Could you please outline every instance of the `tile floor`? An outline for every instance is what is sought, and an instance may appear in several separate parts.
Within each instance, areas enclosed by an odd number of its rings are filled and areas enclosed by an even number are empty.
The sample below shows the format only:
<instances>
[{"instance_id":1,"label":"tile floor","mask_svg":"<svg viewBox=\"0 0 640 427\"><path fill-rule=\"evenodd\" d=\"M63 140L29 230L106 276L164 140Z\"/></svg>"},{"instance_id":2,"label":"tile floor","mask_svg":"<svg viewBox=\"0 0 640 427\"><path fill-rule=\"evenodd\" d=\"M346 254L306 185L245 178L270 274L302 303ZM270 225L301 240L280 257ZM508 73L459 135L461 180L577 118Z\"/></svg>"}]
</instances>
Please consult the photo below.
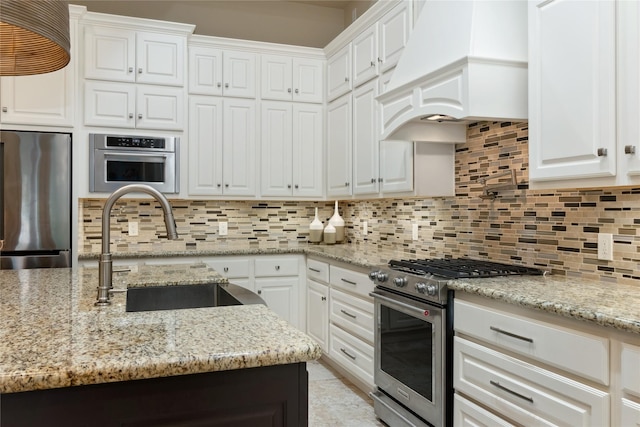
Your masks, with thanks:
<instances>
[{"instance_id":1,"label":"tile floor","mask_svg":"<svg viewBox=\"0 0 640 427\"><path fill-rule=\"evenodd\" d=\"M372 399L353 385L333 369L321 361L307 362L307 368L309 375L309 427L373 427L386 426L375 418Z\"/></svg>"}]
</instances>

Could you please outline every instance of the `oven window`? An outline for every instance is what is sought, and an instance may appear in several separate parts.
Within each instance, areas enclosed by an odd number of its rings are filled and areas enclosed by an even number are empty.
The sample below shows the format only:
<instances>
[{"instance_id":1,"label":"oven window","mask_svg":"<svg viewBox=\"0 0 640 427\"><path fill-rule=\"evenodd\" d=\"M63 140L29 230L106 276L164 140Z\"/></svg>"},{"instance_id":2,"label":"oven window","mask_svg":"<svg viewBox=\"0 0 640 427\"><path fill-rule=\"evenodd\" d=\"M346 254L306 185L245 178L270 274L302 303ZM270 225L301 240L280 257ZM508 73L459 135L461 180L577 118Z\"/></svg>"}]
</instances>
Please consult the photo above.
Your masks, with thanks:
<instances>
[{"instance_id":1,"label":"oven window","mask_svg":"<svg viewBox=\"0 0 640 427\"><path fill-rule=\"evenodd\" d=\"M164 163L125 161L117 161L109 160L107 163L107 181L112 182L122 181L139 182L165 182Z\"/></svg>"},{"instance_id":2,"label":"oven window","mask_svg":"<svg viewBox=\"0 0 640 427\"><path fill-rule=\"evenodd\" d=\"M433 372L432 363L434 351L433 346L433 324L385 306L381 304L381 333L380 344L381 350L380 355L381 369L385 372L430 401L433 401L433 389L432 384Z\"/></svg>"}]
</instances>

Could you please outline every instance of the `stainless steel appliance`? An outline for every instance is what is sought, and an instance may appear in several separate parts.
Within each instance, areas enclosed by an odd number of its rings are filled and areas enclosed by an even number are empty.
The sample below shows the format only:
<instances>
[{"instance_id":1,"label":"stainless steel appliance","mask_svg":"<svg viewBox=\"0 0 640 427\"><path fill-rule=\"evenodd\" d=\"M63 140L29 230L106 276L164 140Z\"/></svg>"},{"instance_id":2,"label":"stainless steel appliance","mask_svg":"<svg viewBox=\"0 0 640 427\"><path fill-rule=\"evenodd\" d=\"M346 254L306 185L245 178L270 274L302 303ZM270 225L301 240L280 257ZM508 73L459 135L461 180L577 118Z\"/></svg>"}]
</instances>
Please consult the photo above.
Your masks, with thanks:
<instances>
[{"instance_id":1,"label":"stainless steel appliance","mask_svg":"<svg viewBox=\"0 0 640 427\"><path fill-rule=\"evenodd\" d=\"M163 193L179 193L179 137L156 137L121 135L97 134L89 134L90 156L89 163L92 168L90 175L89 191L94 192L112 192L125 185L132 184L146 184Z\"/></svg>"},{"instance_id":2,"label":"stainless steel appliance","mask_svg":"<svg viewBox=\"0 0 640 427\"><path fill-rule=\"evenodd\" d=\"M452 296L448 289L448 281L460 278L477 278L509 275L542 274L542 270L469 259L428 259L424 260L391 260L388 265L373 270L369 275L376 285L373 293L375 308L375 327L374 380L377 390L372 393L376 415L391 426L442 426L451 424L453 390L452 385L452 367L448 356L452 346L453 316L448 304Z\"/></svg>"},{"instance_id":3,"label":"stainless steel appliance","mask_svg":"<svg viewBox=\"0 0 640 427\"><path fill-rule=\"evenodd\" d=\"M71 138L68 134L14 131L0 131L0 138L0 242L0 269L7 269L58 267L69 267L71 263L70 251L71 247Z\"/></svg>"}]
</instances>

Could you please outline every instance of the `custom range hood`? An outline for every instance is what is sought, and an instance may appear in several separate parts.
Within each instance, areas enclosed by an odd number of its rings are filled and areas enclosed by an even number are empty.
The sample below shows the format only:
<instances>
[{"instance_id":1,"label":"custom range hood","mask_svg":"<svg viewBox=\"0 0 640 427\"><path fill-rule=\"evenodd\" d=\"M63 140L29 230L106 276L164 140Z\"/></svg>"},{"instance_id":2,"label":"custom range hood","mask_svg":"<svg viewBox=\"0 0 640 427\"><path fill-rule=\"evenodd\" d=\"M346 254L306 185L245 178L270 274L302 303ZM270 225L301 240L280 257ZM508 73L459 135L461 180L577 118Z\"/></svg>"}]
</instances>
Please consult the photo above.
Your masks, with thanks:
<instances>
[{"instance_id":1,"label":"custom range hood","mask_svg":"<svg viewBox=\"0 0 640 427\"><path fill-rule=\"evenodd\" d=\"M422 10L385 92L378 97L381 107L382 139L397 139L436 142L463 142L466 137L466 124L480 120L525 121L527 116L527 2L520 0L427 0Z\"/></svg>"}]
</instances>

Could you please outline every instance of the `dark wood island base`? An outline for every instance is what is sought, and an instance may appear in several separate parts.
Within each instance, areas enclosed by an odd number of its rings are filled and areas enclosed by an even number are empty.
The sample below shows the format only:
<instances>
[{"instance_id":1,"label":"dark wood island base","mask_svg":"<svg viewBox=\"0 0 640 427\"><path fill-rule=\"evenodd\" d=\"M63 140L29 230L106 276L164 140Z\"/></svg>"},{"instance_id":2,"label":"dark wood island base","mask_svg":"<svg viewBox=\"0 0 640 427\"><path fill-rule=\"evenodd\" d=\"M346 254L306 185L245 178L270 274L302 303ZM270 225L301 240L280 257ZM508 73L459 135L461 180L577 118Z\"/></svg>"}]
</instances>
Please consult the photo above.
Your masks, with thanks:
<instances>
[{"instance_id":1,"label":"dark wood island base","mask_svg":"<svg viewBox=\"0 0 640 427\"><path fill-rule=\"evenodd\" d=\"M0 426L5 427L30 427L62 425L69 427L81 426L102 427L120 426L135 427L165 427L174 426L189 427L220 426L246 427L277 426L308 426L308 375L305 362L290 364L168 377L14 393L0 395Z\"/></svg>"}]
</instances>

